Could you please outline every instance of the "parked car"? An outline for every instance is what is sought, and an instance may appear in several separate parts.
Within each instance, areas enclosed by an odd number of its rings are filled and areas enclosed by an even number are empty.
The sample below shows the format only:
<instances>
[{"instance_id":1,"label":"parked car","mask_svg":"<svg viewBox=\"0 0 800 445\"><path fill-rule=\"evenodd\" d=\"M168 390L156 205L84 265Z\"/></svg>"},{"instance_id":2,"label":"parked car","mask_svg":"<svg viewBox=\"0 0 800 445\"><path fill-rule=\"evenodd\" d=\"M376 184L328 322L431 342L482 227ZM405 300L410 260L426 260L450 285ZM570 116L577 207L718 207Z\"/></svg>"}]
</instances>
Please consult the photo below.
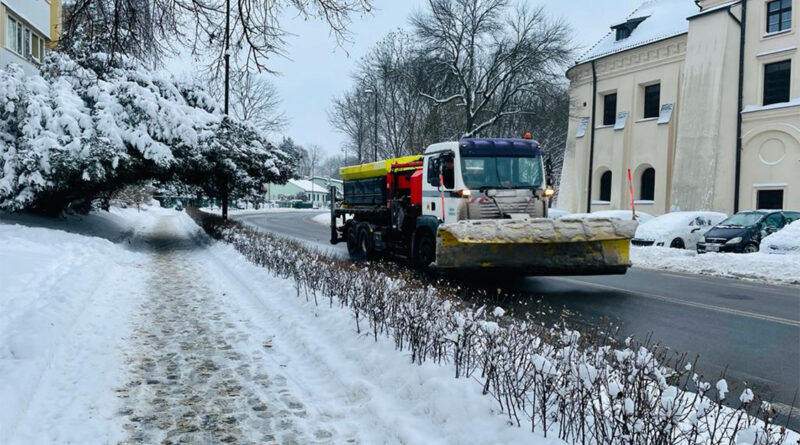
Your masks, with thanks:
<instances>
[{"instance_id":1,"label":"parked car","mask_svg":"<svg viewBox=\"0 0 800 445\"><path fill-rule=\"evenodd\" d=\"M175 207L173 208L178 211L183 211L184 209L184 207L181 201L176 201Z\"/></svg>"},{"instance_id":2,"label":"parked car","mask_svg":"<svg viewBox=\"0 0 800 445\"><path fill-rule=\"evenodd\" d=\"M758 252L761 241L769 235L778 231L788 224L800 219L800 212L796 211L770 210L757 210L737 213L718 224L706 233L697 244L697 253L718 252L753 253Z\"/></svg>"},{"instance_id":3,"label":"parked car","mask_svg":"<svg viewBox=\"0 0 800 445\"><path fill-rule=\"evenodd\" d=\"M597 211L590 213L579 213L564 215L558 218L570 218L574 217L579 218L610 218L625 219L629 220L632 219L632 210L604 210L602 211ZM639 211L636 211L637 219L641 225L654 217L647 213Z\"/></svg>"},{"instance_id":4,"label":"parked car","mask_svg":"<svg viewBox=\"0 0 800 445\"><path fill-rule=\"evenodd\" d=\"M762 240L760 247L760 252L772 254L791 254L800 255L800 219L793 222L789 223L787 217L787 225L779 231L768 236Z\"/></svg>"},{"instance_id":5,"label":"parked car","mask_svg":"<svg viewBox=\"0 0 800 445\"><path fill-rule=\"evenodd\" d=\"M656 246L696 250L697 243L704 234L715 225L727 218L726 214L717 212L697 211L687 211L669 213L659 216L639 225L634 238L631 243L636 246Z\"/></svg>"}]
</instances>

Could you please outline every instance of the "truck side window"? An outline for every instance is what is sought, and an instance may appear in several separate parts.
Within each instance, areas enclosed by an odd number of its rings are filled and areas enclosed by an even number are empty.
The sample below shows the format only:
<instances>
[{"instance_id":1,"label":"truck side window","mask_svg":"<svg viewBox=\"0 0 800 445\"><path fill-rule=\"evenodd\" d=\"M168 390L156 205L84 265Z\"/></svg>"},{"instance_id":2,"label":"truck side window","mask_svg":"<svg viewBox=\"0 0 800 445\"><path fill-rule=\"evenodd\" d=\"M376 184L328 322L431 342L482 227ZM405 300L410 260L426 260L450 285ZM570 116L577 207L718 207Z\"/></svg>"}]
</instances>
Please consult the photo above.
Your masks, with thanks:
<instances>
[{"instance_id":1,"label":"truck side window","mask_svg":"<svg viewBox=\"0 0 800 445\"><path fill-rule=\"evenodd\" d=\"M455 172L454 157L451 155L443 157L443 167L442 174L443 184L446 189L453 189L455 186Z\"/></svg>"},{"instance_id":2,"label":"truck side window","mask_svg":"<svg viewBox=\"0 0 800 445\"><path fill-rule=\"evenodd\" d=\"M439 175L440 157L433 157L429 159L427 174L428 176L428 183L435 187L439 187Z\"/></svg>"}]
</instances>

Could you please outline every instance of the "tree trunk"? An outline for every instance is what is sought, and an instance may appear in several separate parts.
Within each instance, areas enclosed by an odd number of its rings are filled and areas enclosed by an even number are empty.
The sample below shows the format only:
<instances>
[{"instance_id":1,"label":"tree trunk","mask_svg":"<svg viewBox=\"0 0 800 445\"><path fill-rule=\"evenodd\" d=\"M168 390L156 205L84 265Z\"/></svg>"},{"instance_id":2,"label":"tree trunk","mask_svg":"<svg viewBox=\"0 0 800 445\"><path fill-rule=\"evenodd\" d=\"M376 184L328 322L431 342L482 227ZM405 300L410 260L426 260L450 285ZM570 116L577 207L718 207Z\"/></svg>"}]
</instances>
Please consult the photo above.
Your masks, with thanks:
<instances>
[{"instance_id":1,"label":"tree trunk","mask_svg":"<svg viewBox=\"0 0 800 445\"><path fill-rule=\"evenodd\" d=\"M222 216L223 220L227 220L228 218L229 193L228 187L228 183L227 179L224 179L222 187L222 195L221 200Z\"/></svg>"}]
</instances>

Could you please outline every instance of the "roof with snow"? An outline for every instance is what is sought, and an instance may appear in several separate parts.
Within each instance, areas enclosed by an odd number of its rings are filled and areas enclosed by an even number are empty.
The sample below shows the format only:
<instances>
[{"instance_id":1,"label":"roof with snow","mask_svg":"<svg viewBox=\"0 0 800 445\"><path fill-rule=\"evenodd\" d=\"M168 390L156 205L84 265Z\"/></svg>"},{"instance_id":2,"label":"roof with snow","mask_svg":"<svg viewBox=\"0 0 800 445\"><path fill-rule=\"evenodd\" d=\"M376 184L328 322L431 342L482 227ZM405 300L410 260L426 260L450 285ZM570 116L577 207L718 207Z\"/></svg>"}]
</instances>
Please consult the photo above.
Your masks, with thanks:
<instances>
[{"instance_id":1,"label":"roof with snow","mask_svg":"<svg viewBox=\"0 0 800 445\"><path fill-rule=\"evenodd\" d=\"M310 180L304 179L290 179L288 182L302 189L303 191L308 192L327 194L328 192L325 188L317 184L313 184Z\"/></svg>"},{"instance_id":2,"label":"roof with snow","mask_svg":"<svg viewBox=\"0 0 800 445\"><path fill-rule=\"evenodd\" d=\"M699 7L691 0L647 0L623 20L613 25L611 31L578 59L576 65L668 38L683 34L689 31L687 17L699 13ZM618 28L628 29L630 33L628 37L617 40Z\"/></svg>"}]
</instances>

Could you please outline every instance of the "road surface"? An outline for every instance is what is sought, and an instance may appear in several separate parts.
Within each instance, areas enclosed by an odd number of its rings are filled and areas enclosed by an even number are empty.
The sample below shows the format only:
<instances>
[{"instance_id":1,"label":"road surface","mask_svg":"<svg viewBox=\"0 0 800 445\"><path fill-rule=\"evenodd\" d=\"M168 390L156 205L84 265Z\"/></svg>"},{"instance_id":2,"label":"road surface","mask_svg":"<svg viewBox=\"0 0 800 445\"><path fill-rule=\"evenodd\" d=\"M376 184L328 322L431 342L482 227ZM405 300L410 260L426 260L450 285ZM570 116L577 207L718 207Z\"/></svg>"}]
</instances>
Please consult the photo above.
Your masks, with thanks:
<instances>
[{"instance_id":1,"label":"road surface","mask_svg":"<svg viewBox=\"0 0 800 445\"><path fill-rule=\"evenodd\" d=\"M564 308L576 313L588 324L597 324L607 320L620 328L620 335L643 339L651 332L655 341L676 351L688 353L690 358L700 354L698 370L714 383L724 373L732 387L733 403L737 403L743 382L767 400L773 401L780 411L787 411L800 385L800 288L793 286L777 286L732 279L633 268L624 276L578 277L529 277L509 283L499 283L504 289L531 297L522 299L514 309L516 313L534 312L541 302L556 308ZM329 228L310 220L317 214L306 212L288 212L244 215L235 218L252 225L320 246L325 246L340 254L347 254L344 245L329 246ZM796 411L790 426L800 427L800 420Z\"/></svg>"}]
</instances>

